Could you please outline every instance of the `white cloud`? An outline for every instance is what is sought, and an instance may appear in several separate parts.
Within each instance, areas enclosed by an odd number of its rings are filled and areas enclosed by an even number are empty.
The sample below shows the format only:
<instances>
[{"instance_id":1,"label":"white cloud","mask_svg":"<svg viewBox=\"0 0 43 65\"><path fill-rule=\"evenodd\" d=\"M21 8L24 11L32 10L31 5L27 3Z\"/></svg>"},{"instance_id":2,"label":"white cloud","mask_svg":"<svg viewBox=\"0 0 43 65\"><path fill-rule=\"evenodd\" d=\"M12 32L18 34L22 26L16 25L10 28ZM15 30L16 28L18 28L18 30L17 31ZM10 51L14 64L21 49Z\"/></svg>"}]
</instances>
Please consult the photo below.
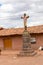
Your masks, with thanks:
<instances>
[{"instance_id":1,"label":"white cloud","mask_svg":"<svg viewBox=\"0 0 43 65\"><path fill-rule=\"evenodd\" d=\"M31 22L29 23L28 21L27 26L33 26L42 25L43 23L42 21L38 22L40 21L33 21L35 22Z\"/></svg>"},{"instance_id":2,"label":"white cloud","mask_svg":"<svg viewBox=\"0 0 43 65\"><path fill-rule=\"evenodd\" d=\"M31 17L28 19L28 22L30 23L27 24L28 26L37 25L43 24L43 0L24 0L26 1L22 0L0 0L0 4L1 2L2 6L0 6L0 25L2 25L4 27L22 27L23 25L23 19L22 21L20 17L23 16L24 12L25 13ZM42 3L42 4L41 5L41 3ZM9 24L10 24L10 25L9 26Z\"/></svg>"},{"instance_id":3,"label":"white cloud","mask_svg":"<svg viewBox=\"0 0 43 65\"><path fill-rule=\"evenodd\" d=\"M3 4L0 8L0 19L8 19L8 18L10 15L10 13L8 13L13 11L13 6L10 4Z\"/></svg>"},{"instance_id":4,"label":"white cloud","mask_svg":"<svg viewBox=\"0 0 43 65\"><path fill-rule=\"evenodd\" d=\"M26 3L15 3L14 7L18 7L16 8L20 7L20 8L25 6Z\"/></svg>"},{"instance_id":5,"label":"white cloud","mask_svg":"<svg viewBox=\"0 0 43 65\"><path fill-rule=\"evenodd\" d=\"M13 5L11 4L2 4L1 8L0 6L0 11L3 12L12 11L13 9Z\"/></svg>"},{"instance_id":6,"label":"white cloud","mask_svg":"<svg viewBox=\"0 0 43 65\"><path fill-rule=\"evenodd\" d=\"M10 15L7 13L0 13L1 17L0 15L0 19L8 19L6 18Z\"/></svg>"},{"instance_id":7,"label":"white cloud","mask_svg":"<svg viewBox=\"0 0 43 65\"><path fill-rule=\"evenodd\" d=\"M13 10L13 6L10 4L3 4L0 9L2 12L11 11Z\"/></svg>"}]
</instances>

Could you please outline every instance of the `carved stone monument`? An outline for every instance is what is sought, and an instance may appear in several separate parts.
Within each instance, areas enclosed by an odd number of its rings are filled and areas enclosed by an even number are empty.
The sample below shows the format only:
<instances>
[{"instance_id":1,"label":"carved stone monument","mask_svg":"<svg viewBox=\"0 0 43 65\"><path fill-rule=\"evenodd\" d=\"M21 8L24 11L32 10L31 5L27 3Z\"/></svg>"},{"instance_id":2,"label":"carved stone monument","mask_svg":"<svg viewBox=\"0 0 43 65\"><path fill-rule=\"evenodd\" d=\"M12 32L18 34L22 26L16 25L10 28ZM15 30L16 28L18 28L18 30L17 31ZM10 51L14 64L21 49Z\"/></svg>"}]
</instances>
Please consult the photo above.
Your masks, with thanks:
<instances>
[{"instance_id":1,"label":"carved stone monument","mask_svg":"<svg viewBox=\"0 0 43 65\"><path fill-rule=\"evenodd\" d=\"M27 24L27 18L29 18L29 16L26 16L26 14L23 15L25 16L20 18L24 19L24 30L22 35L23 41L22 49L18 55L19 56L32 56L36 54L32 48L31 47L31 37L28 31L27 32L27 27L26 22Z\"/></svg>"}]
</instances>

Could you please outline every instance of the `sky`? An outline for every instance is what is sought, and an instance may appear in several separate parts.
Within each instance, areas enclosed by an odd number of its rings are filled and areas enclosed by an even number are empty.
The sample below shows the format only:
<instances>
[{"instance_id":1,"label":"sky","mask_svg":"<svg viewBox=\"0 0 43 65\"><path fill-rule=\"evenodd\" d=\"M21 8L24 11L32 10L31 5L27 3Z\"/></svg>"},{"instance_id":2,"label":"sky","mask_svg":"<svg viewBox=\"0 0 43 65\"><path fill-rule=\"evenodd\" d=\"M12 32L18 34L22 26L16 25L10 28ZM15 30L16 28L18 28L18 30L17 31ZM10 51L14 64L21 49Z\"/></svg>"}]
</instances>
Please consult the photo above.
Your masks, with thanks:
<instances>
[{"instance_id":1,"label":"sky","mask_svg":"<svg viewBox=\"0 0 43 65\"><path fill-rule=\"evenodd\" d=\"M26 13L28 17L29 14L29 19L27 21L27 25L28 27L31 26L43 25L43 0L0 0L0 27L9 28L17 28L24 27L24 24L22 18L21 20L21 15L22 17L24 13Z\"/></svg>"}]
</instances>

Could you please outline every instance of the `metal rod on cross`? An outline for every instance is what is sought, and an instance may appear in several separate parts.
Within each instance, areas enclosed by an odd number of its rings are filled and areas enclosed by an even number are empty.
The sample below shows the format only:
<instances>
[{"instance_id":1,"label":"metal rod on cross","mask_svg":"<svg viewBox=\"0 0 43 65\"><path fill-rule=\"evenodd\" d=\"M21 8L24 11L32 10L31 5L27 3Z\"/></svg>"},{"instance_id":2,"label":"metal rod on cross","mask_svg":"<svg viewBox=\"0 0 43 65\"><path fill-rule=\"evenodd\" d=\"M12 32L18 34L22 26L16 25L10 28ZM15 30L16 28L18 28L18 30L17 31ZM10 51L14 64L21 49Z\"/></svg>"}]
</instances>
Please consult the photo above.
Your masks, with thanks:
<instances>
[{"instance_id":1,"label":"metal rod on cross","mask_svg":"<svg viewBox=\"0 0 43 65\"><path fill-rule=\"evenodd\" d=\"M25 15L27 14L25 12L23 17L20 18L24 20L24 28L28 27L27 26L27 19L30 17Z\"/></svg>"}]
</instances>

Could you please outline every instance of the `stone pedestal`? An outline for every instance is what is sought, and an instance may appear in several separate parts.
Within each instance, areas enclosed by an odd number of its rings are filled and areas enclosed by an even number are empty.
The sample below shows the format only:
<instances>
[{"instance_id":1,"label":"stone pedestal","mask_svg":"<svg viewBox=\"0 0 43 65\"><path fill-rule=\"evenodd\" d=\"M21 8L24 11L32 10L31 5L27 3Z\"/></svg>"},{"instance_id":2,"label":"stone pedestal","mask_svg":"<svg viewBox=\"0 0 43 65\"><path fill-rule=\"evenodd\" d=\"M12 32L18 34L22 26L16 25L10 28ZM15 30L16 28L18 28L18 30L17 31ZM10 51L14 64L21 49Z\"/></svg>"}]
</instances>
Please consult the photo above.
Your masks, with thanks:
<instances>
[{"instance_id":1,"label":"stone pedestal","mask_svg":"<svg viewBox=\"0 0 43 65\"><path fill-rule=\"evenodd\" d=\"M32 56L36 54L36 52L34 52L34 51L31 47L31 42L30 44L31 40L30 41L31 37L28 31L27 32L27 28L24 29L26 30L24 30L22 35L23 41L22 49L18 55L19 56Z\"/></svg>"}]
</instances>

